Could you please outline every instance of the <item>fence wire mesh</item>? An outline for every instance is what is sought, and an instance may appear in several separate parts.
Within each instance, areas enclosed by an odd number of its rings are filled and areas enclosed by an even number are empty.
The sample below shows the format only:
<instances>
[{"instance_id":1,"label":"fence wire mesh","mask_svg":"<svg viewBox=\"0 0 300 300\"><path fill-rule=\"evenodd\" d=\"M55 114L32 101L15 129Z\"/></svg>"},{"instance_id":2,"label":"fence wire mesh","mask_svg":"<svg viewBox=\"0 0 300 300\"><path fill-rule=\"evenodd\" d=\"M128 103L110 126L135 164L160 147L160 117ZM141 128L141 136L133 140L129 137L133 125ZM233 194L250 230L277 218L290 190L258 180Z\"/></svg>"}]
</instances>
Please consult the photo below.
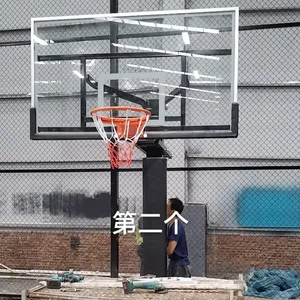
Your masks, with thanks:
<instances>
[{"instance_id":1,"label":"fence wire mesh","mask_svg":"<svg viewBox=\"0 0 300 300\"><path fill-rule=\"evenodd\" d=\"M174 156L168 163L167 196L181 198L186 206L185 218L190 222L186 227L189 251L197 274L222 278L235 278L241 272L249 282L248 286L253 295L258 295L252 285L255 277L254 268L281 270L271 293L262 294L267 297L281 298L280 285L287 277L287 270L294 269L300 274L300 181L299 166L300 56L300 6L298 1L207 1L181 0L131 1L119 0L119 12L170 10L236 6L240 8L238 100L240 104L239 136L235 139L189 140L165 141ZM29 136L30 80L30 17L110 13L109 1L44 1L24 3L14 1L2 3L0 31L0 121L1 127L0 172L0 264L13 269L62 270L87 270L110 276L111 226L111 183L108 159L101 159L107 149L98 141L31 141ZM64 62L57 70L55 65L48 64L41 80L51 82L53 73L63 77L74 94L67 96L64 83L41 84L40 91L48 94L39 102L44 112L42 121L49 126L77 126L78 117L68 111L70 103L80 106L80 80L74 82L65 71L71 67L80 70L80 61L71 65ZM118 207L120 213L133 212L136 226L143 209L142 153L135 151L133 162L136 172L122 170L119 174L119 192ZM133 233L119 234L119 273L139 273L140 267L136 237L136 227ZM95 44L77 41L72 48L59 47L59 53L85 48L96 54ZM97 100L93 89L87 85L87 110L93 108ZM128 65L136 63L135 59L125 59L119 66L120 71L128 71ZM172 59L168 67L177 71L181 63ZM73 37L87 36L85 31L72 31ZM96 77L91 60L87 65L89 74ZM191 118L197 118L197 112L192 105L189 109ZM296 288L283 296L300 296ZM108 34L95 28L91 36ZM100 68L109 72L111 66L106 61ZM64 32L55 32L55 39L65 38ZM156 65L156 60L144 59L146 65ZM51 107L58 109L60 115L50 115ZM225 63L219 72L226 76L227 68ZM142 46L154 48L154 40ZM274 281L270 274L264 273L263 277ZM170 114L179 107L170 105ZM176 44L176 38L172 37L168 42ZM221 45L226 47L226 40L220 40ZM226 117L225 107L221 117ZM57 98L57 90L62 98Z\"/></svg>"}]
</instances>

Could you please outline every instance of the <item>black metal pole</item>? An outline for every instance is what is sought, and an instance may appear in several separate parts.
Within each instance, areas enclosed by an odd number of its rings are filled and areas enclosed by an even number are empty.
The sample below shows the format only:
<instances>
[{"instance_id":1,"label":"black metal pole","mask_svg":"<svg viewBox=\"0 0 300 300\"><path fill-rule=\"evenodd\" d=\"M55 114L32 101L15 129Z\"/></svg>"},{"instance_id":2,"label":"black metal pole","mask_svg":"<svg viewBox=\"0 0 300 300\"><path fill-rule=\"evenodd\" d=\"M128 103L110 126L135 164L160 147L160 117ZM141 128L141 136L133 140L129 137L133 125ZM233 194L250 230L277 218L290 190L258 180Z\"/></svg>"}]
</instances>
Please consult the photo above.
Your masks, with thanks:
<instances>
[{"instance_id":1,"label":"black metal pole","mask_svg":"<svg viewBox=\"0 0 300 300\"><path fill-rule=\"evenodd\" d=\"M185 89L181 89L181 126L185 126L186 124L186 102L187 90ZM186 73L187 73L187 58L182 56L181 59L181 72ZM186 87L188 87L188 77L186 74L182 74L181 77L181 86ZM184 8L187 9L187 1L185 0L184 3ZM187 23L186 17L184 17L184 18L184 24L186 27ZM184 46L184 50L187 50L186 47L187 46Z\"/></svg>"},{"instance_id":2,"label":"black metal pole","mask_svg":"<svg viewBox=\"0 0 300 300\"><path fill-rule=\"evenodd\" d=\"M111 277L113 278L117 278L119 274L119 235L112 232L115 230L115 220L113 217L118 210L119 185L119 176L118 169L111 169L111 254L110 267Z\"/></svg>"},{"instance_id":3,"label":"black metal pole","mask_svg":"<svg viewBox=\"0 0 300 300\"><path fill-rule=\"evenodd\" d=\"M144 234L143 237L144 266L143 271L144 274L153 274L159 277L167 277L167 255L166 250L167 246L166 229L165 221L167 217L166 207L167 193L167 159L163 157L149 157L147 154L147 158L143 158L143 214L159 214L159 217L155 217L143 218L143 225L145 230L161 230L160 233L149 232Z\"/></svg>"},{"instance_id":4,"label":"black metal pole","mask_svg":"<svg viewBox=\"0 0 300 300\"><path fill-rule=\"evenodd\" d=\"M119 235L112 232L115 230L115 220L113 217L118 210L119 186L119 174L118 169L111 169L111 263L110 270L112 278L117 278L119 274ZM111 22L110 27L110 53L117 53L117 48L112 45L112 43L117 43L118 27L117 23ZM118 73L118 58L110 59L110 73ZM110 13L118 13L118 0L110 0ZM115 96L111 96L110 101L110 105L113 106L117 105L117 99ZM118 89L118 80L111 80L110 85L112 87Z\"/></svg>"},{"instance_id":5,"label":"black metal pole","mask_svg":"<svg viewBox=\"0 0 300 300\"><path fill-rule=\"evenodd\" d=\"M80 73L85 77L81 78L81 86L80 90L81 96L81 127L86 127L86 60L85 58L81 58L80 63Z\"/></svg>"},{"instance_id":6,"label":"black metal pole","mask_svg":"<svg viewBox=\"0 0 300 300\"><path fill-rule=\"evenodd\" d=\"M181 126L185 126L186 124L186 102L187 90L185 89L181 89ZM186 57L182 57L181 60L181 72L187 73L187 61ZM183 75L185 74L181 75L181 86L186 87L188 87L188 80L187 75Z\"/></svg>"}]
</instances>

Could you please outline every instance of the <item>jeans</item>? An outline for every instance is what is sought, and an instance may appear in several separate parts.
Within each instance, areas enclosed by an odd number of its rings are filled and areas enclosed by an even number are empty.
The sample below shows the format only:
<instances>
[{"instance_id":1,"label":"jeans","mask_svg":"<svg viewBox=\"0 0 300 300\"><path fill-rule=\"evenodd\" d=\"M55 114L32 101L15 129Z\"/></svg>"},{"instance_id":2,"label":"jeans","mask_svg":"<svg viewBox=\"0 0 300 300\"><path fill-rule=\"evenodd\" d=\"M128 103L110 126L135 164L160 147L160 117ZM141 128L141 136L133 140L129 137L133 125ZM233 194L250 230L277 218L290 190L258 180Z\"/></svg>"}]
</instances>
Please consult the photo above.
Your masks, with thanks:
<instances>
[{"instance_id":1,"label":"jeans","mask_svg":"<svg viewBox=\"0 0 300 300\"><path fill-rule=\"evenodd\" d=\"M189 265L179 266L175 266L171 264L170 263L167 272L167 276L170 277L189 277L190 279L191 275L190 271L190 267Z\"/></svg>"}]
</instances>

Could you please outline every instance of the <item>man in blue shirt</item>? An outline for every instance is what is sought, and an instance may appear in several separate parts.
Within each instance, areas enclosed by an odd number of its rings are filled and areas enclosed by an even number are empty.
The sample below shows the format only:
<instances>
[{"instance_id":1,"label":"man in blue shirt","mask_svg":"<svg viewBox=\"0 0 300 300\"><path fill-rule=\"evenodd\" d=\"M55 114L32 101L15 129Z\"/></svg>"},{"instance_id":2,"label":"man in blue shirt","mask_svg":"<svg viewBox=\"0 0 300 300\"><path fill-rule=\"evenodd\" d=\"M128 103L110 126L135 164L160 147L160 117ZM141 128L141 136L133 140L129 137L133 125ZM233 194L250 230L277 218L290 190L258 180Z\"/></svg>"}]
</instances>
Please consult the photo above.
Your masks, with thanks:
<instances>
[{"instance_id":1,"label":"man in blue shirt","mask_svg":"<svg viewBox=\"0 0 300 300\"><path fill-rule=\"evenodd\" d=\"M167 254L170 260L167 273L169 277L191 277L190 270L186 237L185 232L184 225L182 221L179 217L183 210L184 206L181 200L177 198L170 198L167 202L167 217L170 218L173 214L174 216L168 223L167 231L168 233L168 239ZM175 227L178 225L178 228Z\"/></svg>"}]
</instances>

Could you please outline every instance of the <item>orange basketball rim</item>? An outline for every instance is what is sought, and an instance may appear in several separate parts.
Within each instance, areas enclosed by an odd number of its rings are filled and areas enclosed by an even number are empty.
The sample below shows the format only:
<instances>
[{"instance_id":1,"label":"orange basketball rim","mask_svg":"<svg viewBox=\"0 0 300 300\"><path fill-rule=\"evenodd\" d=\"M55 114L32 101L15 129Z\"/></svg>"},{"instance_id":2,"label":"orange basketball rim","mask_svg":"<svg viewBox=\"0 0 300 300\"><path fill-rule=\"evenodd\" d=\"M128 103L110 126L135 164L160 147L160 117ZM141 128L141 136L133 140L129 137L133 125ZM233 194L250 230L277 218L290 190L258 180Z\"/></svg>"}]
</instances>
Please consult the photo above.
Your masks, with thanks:
<instances>
[{"instance_id":1,"label":"orange basketball rim","mask_svg":"<svg viewBox=\"0 0 300 300\"><path fill-rule=\"evenodd\" d=\"M144 135L144 130L146 125L150 118L151 114L149 110L141 108L125 106L112 106L108 107L100 107L94 109L90 112L98 132L106 144L112 168L125 167L130 167L132 160L133 152L140 137Z\"/></svg>"}]
</instances>

